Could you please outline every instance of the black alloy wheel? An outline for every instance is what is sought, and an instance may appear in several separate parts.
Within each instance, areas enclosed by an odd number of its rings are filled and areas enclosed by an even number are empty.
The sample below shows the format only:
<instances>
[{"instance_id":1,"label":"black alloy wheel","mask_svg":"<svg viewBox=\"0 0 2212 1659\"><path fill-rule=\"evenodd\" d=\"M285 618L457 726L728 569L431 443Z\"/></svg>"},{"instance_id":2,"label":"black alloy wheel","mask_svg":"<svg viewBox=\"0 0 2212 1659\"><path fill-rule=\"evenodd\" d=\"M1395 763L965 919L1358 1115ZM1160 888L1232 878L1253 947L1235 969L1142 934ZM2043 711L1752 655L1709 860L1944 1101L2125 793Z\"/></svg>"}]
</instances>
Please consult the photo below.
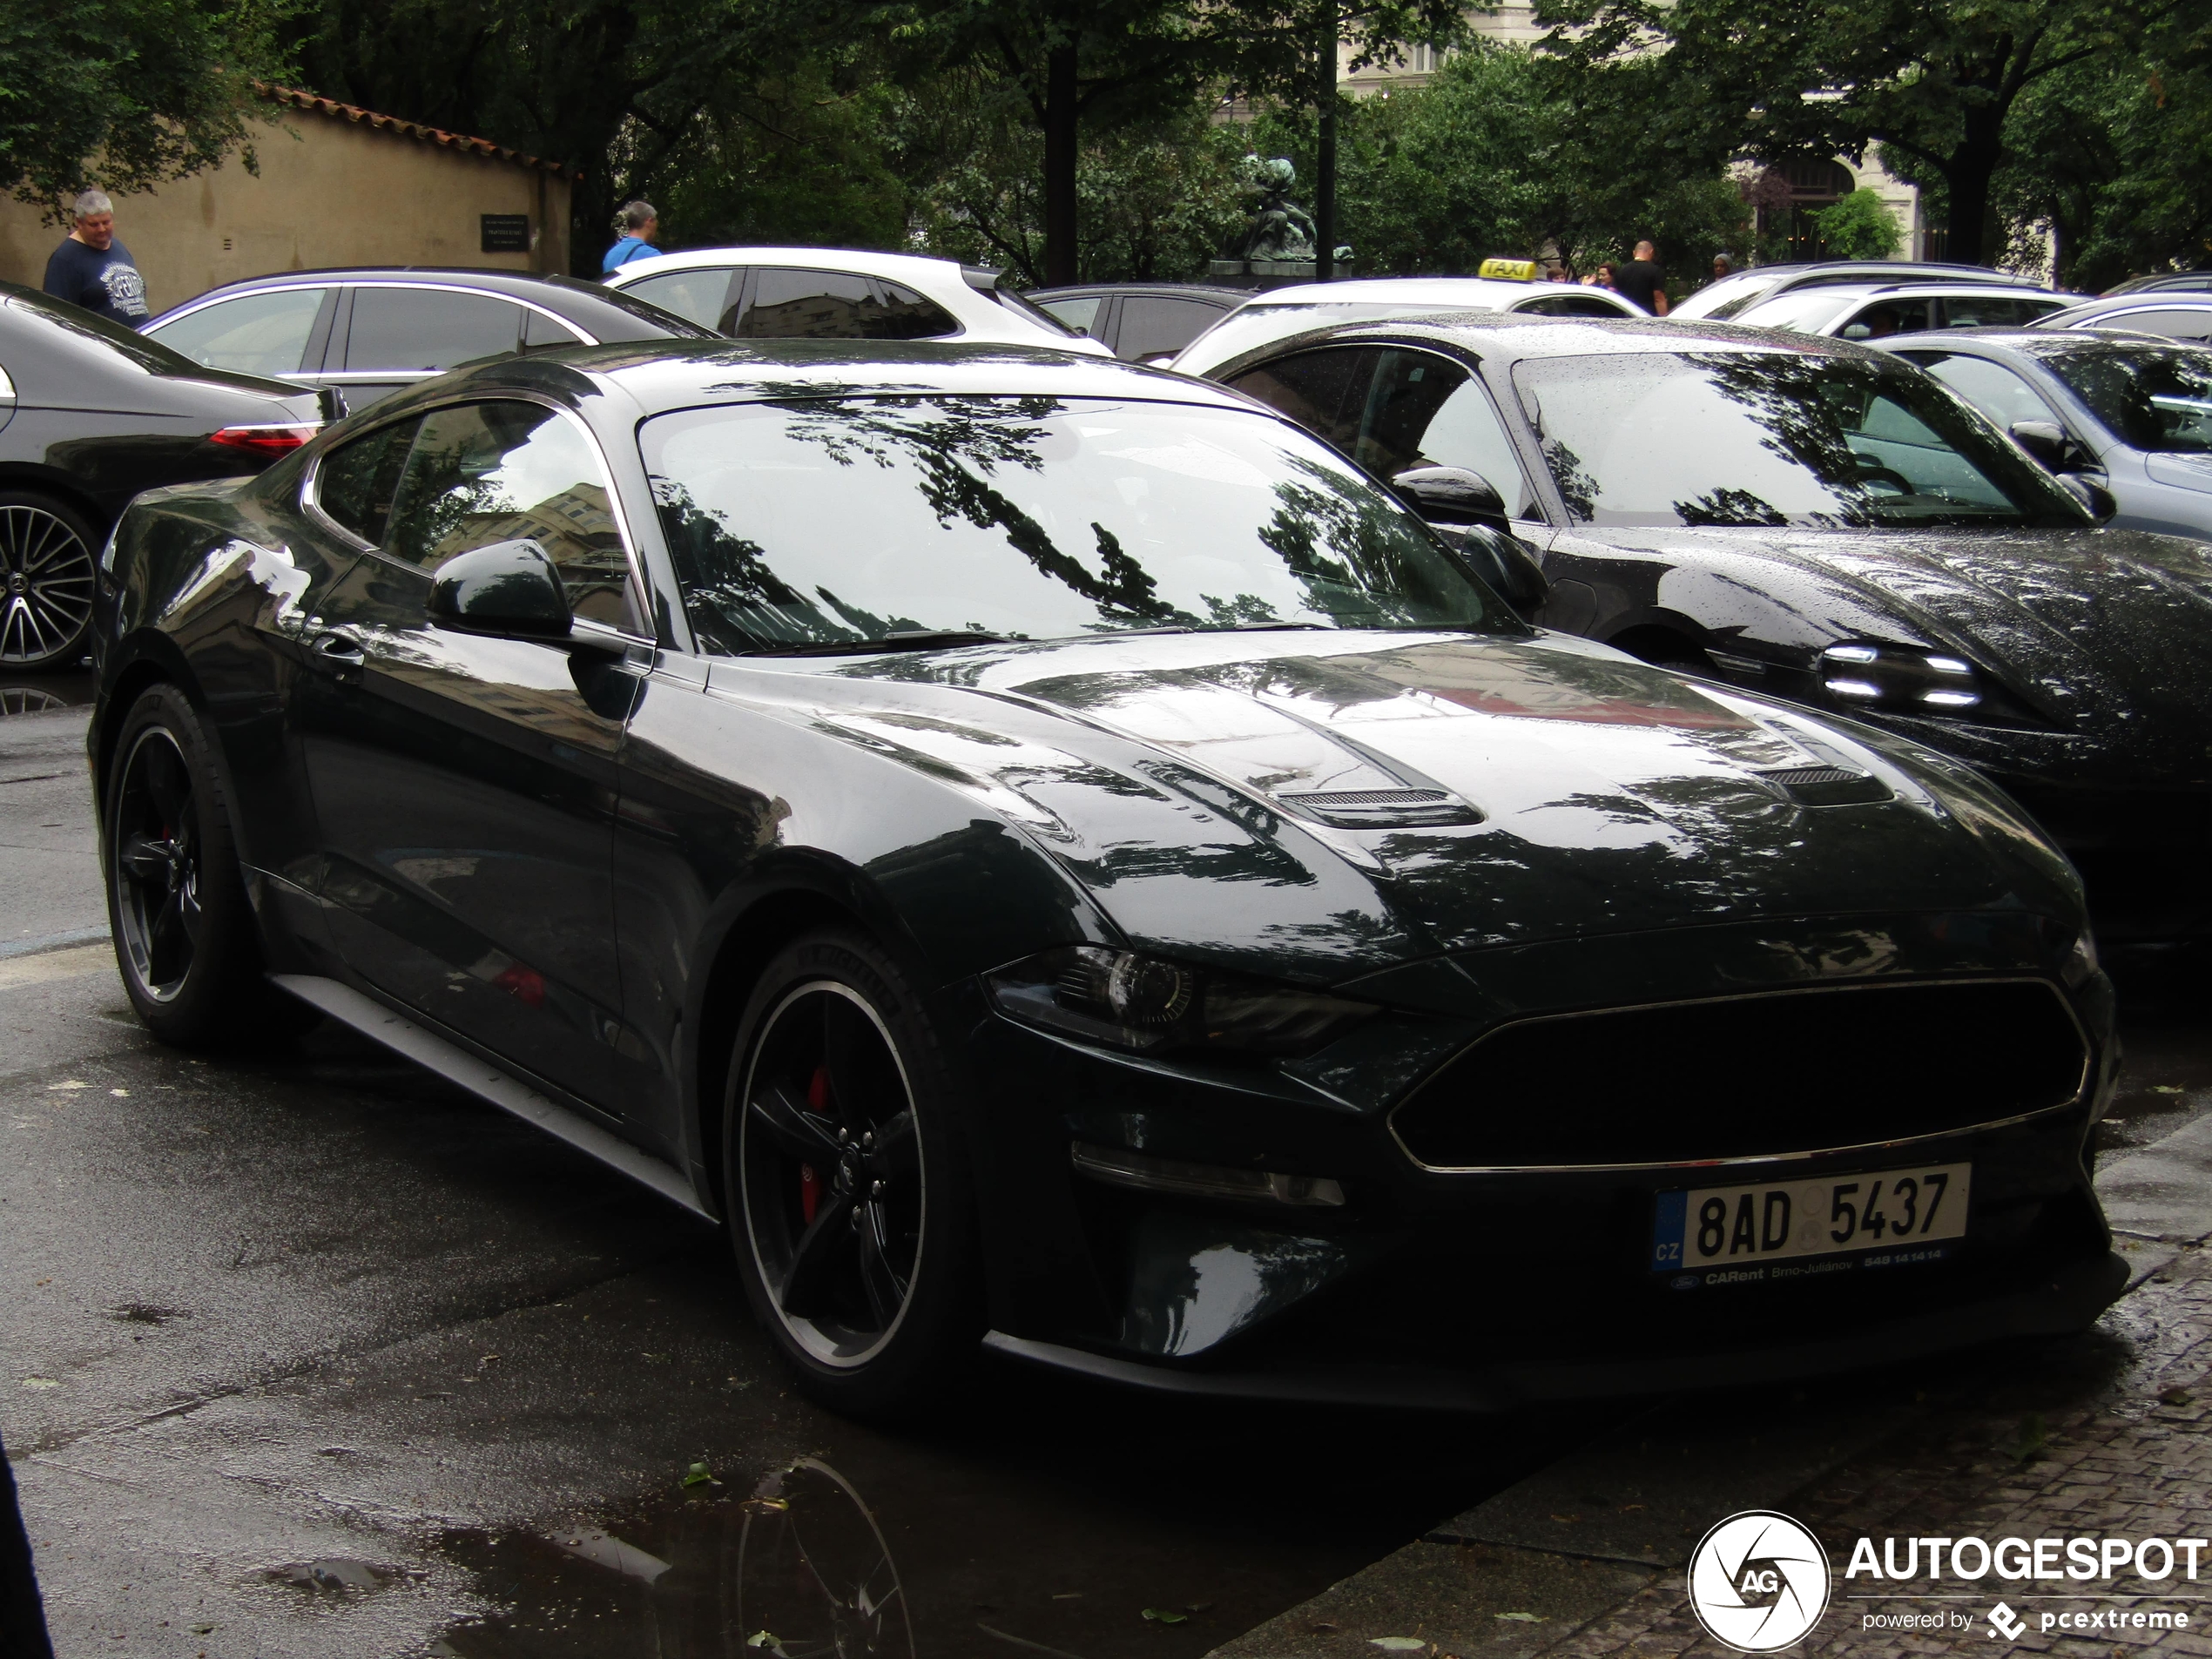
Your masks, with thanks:
<instances>
[{"instance_id":1,"label":"black alloy wheel","mask_svg":"<svg viewBox=\"0 0 2212 1659\"><path fill-rule=\"evenodd\" d=\"M959 1369L981 1329L973 1315L967 1179L945 1126L943 1060L897 968L867 941L828 934L800 941L777 960L757 988L734 1055L725 1140L733 1244L755 1308L808 1392L838 1408L862 1414L897 1413L921 1403Z\"/></svg>"},{"instance_id":2,"label":"black alloy wheel","mask_svg":"<svg viewBox=\"0 0 2212 1659\"><path fill-rule=\"evenodd\" d=\"M140 1020L165 1042L193 1047L291 1035L307 1019L304 1007L269 985L263 973L259 939L233 839L228 807L205 727L180 690L166 684L148 687L127 711L114 738L102 824L111 934L124 987Z\"/></svg>"},{"instance_id":3,"label":"black alloy wheel","mask_svg":"<svg viewBox=\"0 0 2212 1659\"><path fill-rule=\"evenodd\" d=\"M95 587L95 533L78 515L57 502L33 495L0 492L0 666L20 670L68 666L81 654L91 624Z\"/></svg>"}]
</instances>

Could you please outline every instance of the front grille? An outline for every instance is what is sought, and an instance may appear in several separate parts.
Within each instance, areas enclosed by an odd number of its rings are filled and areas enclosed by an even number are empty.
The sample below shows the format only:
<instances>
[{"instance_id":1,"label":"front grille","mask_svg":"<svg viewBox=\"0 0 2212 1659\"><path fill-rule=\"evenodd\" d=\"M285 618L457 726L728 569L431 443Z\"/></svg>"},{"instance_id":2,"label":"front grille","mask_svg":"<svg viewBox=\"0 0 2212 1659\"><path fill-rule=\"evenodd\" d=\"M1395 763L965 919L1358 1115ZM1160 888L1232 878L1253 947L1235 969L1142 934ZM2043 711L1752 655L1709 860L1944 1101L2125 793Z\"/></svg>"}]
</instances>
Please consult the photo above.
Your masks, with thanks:
<instances>
[{"instance_id":1,"label":"front grille","mask_svg":"<svg viewBox=\"0 0 2212 1659\"><path fill-rule=\"evenodd\" d=\"M1416 1162L1436 1170L1642 1164L1785 1155L1938 1134L2059 1106L2080 1095L2089 1058L2080 1028L2054 988L2037 981L1829 988L1532 1019L1501 1028L1448 1063L1393 1114L1399 1140Z\"/></svg>"}]
</instances>

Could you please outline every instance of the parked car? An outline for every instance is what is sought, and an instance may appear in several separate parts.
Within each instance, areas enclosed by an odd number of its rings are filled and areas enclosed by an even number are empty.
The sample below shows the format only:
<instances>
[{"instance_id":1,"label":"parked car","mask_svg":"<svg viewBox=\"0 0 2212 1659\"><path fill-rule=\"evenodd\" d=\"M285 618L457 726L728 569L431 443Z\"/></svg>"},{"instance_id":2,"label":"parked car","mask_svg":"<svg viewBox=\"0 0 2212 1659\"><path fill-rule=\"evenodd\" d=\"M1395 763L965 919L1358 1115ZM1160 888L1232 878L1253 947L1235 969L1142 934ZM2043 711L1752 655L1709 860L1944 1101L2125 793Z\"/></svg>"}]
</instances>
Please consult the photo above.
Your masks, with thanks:
<instances>
[{"instance_id":1,"label":"parked car","mask_svg":"<svg viewBox=\"0 0 2212 1659\"><path fill-rule=\"evenodd\" d=\"M2025 326L2078 301L2082 296L2056 294L2038 287L1983 283L1866 281L1801 287L1744 306L1728 319L1735 323L1855 341L1880 340L1889 335L1959 327Z\"/></svg>"},{"instance_id":2,"label":"parked car","mask_svg":"<svg viewBox=\"0 0 2212 1659\"><path fill-rule=\"evenodd\" d=\"M93 605L95 556L130 497L150 487L252 474L320 429L328 411L319 397L271 380L206 369L133 331L28 287L0 281L0 669L27 671L72 666L84 654Z\"/></svg>"},{"instance_id":3,"label":"parked car","mask_svg":"<svg viewBox=\"0 0 2212 1659\"><path fill-rule=\"evenodd\" d=\"M997 271L934 257L820 248L722 247L690 250L632 260L605 279L610 289L637 295L727 336L741 339L949 340L1051 347L1096 355L1110 352L1031 302Z\"/></svg>"},{"instance_id":4,"label":"parked car","mask_svg":"<svg viewBox=\"0 0 2212 1659\"><path fill-rule=\"evenodd\" d=\"M1541 565L1520 596L1542 624L1611 643L1637 655L1878 727L1979 767L2029 807L2081 867L2108 943L2212 938L2212 873L2202 856L2204 816L2212 795L2212 570L2204 543L2094 525L2083 501L1925 375L1878 351L1796 334L1663 321L1590 323L1472 316L1323 330L1222 364L1213 376L1298 420L1413 497L1438 522L1506 528ZM1506 555L1487 543L1475 550L1494 570Z\"/></svg>"},{"instance_id":5,"label":"parked car","mask_svg":"<svg viewBox=\"0 0 2212 1659\"><path fill-rule=\"evenodd\" d=\"M1278 341L1308 333L1316 327L1377 318L1492 310L1521 315L1603 319L1642 317L1647 314L1623 296L1595 287L1480 278L1422 277L1366 279L1284 287L1257 295L1223 319L1171 361L1176 371L1200 376L1211 375L1214 366Z\"/></svg>"},{"instance_id":6,"label":"parked car","mask_svg":"<svg viewBox=\"0 0 2212 1659\"><path fill-rule=\"evenodd\" d=\"M2023 286L2020 278L1986 266L1878 260L1772 264L1749 267L1712 281L1669 307L1669 318L1683 320L1730 320L1758 301L1800 289L1841 283L1928 281L1954 284L1981 283L2006 287Z\"/></svg>"},{"instance_id":7,"label":"parked car","mask_svg":"<svg viewBox=\"0 0 2212 1659\"><path fill-rule=\"evenodd\" d=\"M1026 297L1067 326L1107 346L1116 356L1126 361L1143 361L1178 353L1203 331L1251 297L1250 290L1221 286L1131 282L1031 290Z\"/></svg>"},{"instance_id":8,"label":"parked car","mask_svg":"<svg viewBox=\"0 0 2212 1659\"><path fill-rule=\"evenodd\" d=\"M664 338L711 338L713 334L657 307L567 276L434 267L357 267L281 273L224 285L172 308L146 325L144 332L201 365L338 389L353 411L470 360L507 353Z\"/></svg>"},{"instance_id":9,"label":"parked car","mask_svg":"<svg viewBox=\"0 0 2212 1659\"><path fill-rule=\"evenodd\" d=\"M2173 272L2141 276L2127 280L2105 291L2102 296L2107 298L2148 292L2173 292L2212 293L2212 268L2189 271Z\"/></svg>"},{"instance_id":10,"label":"parked car","mask_svg":"<svg viewBox=\"0 0 2212 1659\"><path fill-rule=\"evenodd\" d=\"M2071 306L2039 320L2037 326L2056 329L2116 329L2202 343L2212 339L2212 293L2201 294L2184 291L2156 290L2105 297Z\"/></svg>"},{"instance_id":11,"label":"parked car","mask_svg":"<svg viewBox=\"0 0 2212 1659\"><path fill-rule=\"evenodd\" d=\"M118 957L132 1006L161 1038L190 1043L257 1018L271 982L724 1223L758 1316L811 1394L854 1412L909 1406L987 1345L1035 1363L1167 1390L1497 1407L1524 1398L1778 1378L2089 1323L2123 1284L2081 1151L2115 1076L2112 1003L2068 866L2000 793L1918 745L1529 630L1359 469L1239 395L1056 350L792 342L510 356L397 396L260 478L142 499L119 529L103 582L92 754Z\"/></svg>"},{"instance_id":12,"label":"parked car","mask_svg":"<svg viewBox=\"0 0 2212 1659\"><path fill-rule=\"evenodd\" d=\"M2037 330L1962 330L1939 336L1909 335L1883 341L1885 348L1926 370L1989 417L2056 475L2077 475L2113 497L2112 526L2212 540L2212 347L2111 333Z\"/></svg>"}]
</instances>

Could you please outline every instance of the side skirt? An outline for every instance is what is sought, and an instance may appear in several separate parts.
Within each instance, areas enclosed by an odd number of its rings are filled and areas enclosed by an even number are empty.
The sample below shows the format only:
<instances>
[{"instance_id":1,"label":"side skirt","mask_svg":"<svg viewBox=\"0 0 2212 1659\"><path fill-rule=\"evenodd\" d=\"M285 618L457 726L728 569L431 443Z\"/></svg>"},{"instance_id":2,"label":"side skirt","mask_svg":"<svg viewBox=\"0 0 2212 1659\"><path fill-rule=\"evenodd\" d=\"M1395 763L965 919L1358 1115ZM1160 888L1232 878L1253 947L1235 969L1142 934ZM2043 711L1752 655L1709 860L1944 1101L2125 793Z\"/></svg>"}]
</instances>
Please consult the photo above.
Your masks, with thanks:
<instances>
[{"instance_id":1,"label":"side skirt","mask_svg":"<svg viewBox=\"0 0 2212 1659\"><path fill-rule=\"evenodd\" d=\"M333 979L310 974L271 974L271 981L346 1025L486 1101L521 1118L707 1221L715 1220L686 1179L673 1168L492 1065L363 994Z\"/></svg>"}]
</instances>

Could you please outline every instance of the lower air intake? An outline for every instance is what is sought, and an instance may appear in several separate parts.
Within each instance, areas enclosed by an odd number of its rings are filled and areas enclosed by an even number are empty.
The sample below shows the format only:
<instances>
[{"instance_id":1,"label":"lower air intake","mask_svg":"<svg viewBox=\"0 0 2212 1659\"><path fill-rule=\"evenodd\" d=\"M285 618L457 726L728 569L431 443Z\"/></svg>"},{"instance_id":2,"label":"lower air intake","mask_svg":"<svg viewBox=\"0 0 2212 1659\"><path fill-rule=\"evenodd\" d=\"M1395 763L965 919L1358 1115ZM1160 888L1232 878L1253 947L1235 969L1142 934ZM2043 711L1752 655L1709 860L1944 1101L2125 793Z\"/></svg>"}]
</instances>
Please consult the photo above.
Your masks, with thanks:
<instances>
[{"instance_id":1,"label":"lower air intake","mask_svg":"<svg viewBox=\"0 0 2212 1659\"><path fill-rule=\"evenodd\" d=\"M1503 1026L1449 1062L1393 1114L1393 1128L1418 1163L1443 1170L1669 1163L1813 1151L1957 1130L2061 1105L2080 1094L2089 1056L2080 1028L2054 988L2037 981L1831 988L1534 1019Z\"/></svg>"}]
</instances>

